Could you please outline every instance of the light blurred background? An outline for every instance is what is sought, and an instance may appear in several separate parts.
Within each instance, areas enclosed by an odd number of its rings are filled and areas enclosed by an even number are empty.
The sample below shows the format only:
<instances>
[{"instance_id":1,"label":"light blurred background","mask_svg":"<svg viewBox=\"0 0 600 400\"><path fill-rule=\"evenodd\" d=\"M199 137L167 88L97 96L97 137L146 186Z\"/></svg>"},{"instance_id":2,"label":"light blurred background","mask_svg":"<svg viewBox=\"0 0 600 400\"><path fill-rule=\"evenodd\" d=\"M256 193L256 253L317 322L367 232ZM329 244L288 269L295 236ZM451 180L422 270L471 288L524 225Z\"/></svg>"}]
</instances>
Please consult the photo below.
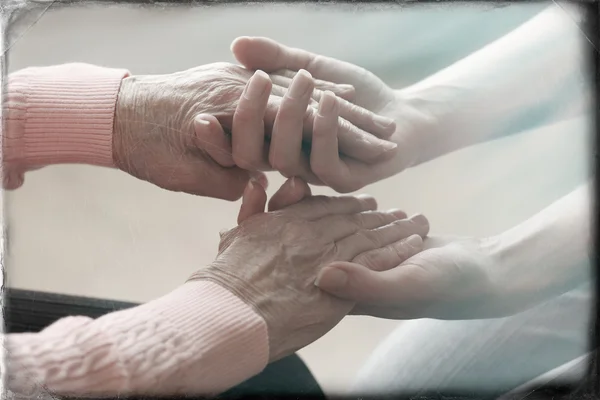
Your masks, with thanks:
<instances>
[{"instance_id":1,"label":"light blurred background","mask_svg":"<svg viewBox=\"0 0 600 400\"><path fill-rule=\"evenodd\" d=\"M444 6L412 6L266 5L154 8L111 6L48 10L9 50L9 72L25 67L80 62L127 68L134 74L168 73L207 63L223 61L235 62L228 48L235 37L243 35L267 36L287 44L355 63L369 69L396 88L412 83L451 64L520 25L545 7L546 3L519 4L502 6L452 3ZM115 170L76 165L50 167L27 174L24 187L4 195L10 244L6 260L8 286L19 288L138 302L150 300L165 293L182 283L193 271L208 264L216 253L220 230L234 225L238 204L167 192ZM377 198L382 208L401 208L410 213L423 212L430 220L433 234L492 235L525 219L582 183L589 174L591 124L586 118L565 121L545 130L533 129L524 134L459 151L363 189ZM399 322L362 317L348 317L328 335L299 352L322 386L329 393L346 388L369 353ZM271 174L271 194L283 181L279 176ZM521 128L534 128L544 121L531 120ZM318 188L319 193L333 193Z\"/></svg>"}]
</instances>

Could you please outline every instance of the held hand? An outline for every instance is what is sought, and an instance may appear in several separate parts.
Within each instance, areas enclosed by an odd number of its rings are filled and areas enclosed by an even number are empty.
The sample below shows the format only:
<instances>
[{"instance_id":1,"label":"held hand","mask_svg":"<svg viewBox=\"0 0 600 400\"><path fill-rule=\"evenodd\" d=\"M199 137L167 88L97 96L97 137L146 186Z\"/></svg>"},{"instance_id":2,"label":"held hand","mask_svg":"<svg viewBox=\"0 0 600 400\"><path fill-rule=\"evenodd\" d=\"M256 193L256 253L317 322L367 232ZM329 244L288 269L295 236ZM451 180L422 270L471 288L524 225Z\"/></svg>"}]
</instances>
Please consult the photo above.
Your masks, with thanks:
<instances>
[{"instance_id":1,"label":"held hand","mask_svg":"<svg viewBox=\"0 0 600 400\"><path fill-rule=\"evenodd\" d=\"M244 205L257 211L243 218L239 226L222 235L219 253L214 263L208 268L197 272L191 279L207 279L218 283L234 293L251 305L266 321L268 327L272 362L292 353L317 339L334 327L353 307L354 302L341 300L318 289L313 283L321 267L335 260L353 260L362 253L371 252L412 235L425 235L428 228L409 220L403 220L405 213L385 212L376 212L376 201L370 197L341 197L335 198L320 196L309 197L283 209L266 213L260 209L260 203L264 207L266 196L261 185L253 184L248 186L244 195ZM307 184L288 180L271 202L292 200L294 192L298 199L306 194ZM261 192L253 198L254 191Z\"/></svg>"},{"instance_id":2,"label":"held hand","mask_svg":"<svg viewBox=\"0 0 600 400\"><path fill-rule=\"evenodd\" d=\"M351 97L354 89L348 85L336 85L305 76L300 85L290 87L292 80L284 75L256 73L253 79L255 86L249 84L252 73L244 68L226 63L215 63L168 75L134 76L124 80L119 94L115 116L115 131L113 143L115 163L122 170L167 189L232 200L239 198L247 182L248 174L230 165L225 165L209 156L201 137L195 133L196 117L204 115L205 129L221 131L228 131L237 136L243 135L249 113L237 106L243 98L245 105L251 104L250 110L260 109L262 118L251 122L260 124L262 144L278 123L277 116L280 108L291 107L283 100L287 97L307 102L309 106L304 108L301 114L303 140L310 141L316 112L314 107L323 90L330 90L342 96ZM374 123L376 116L371 113L354 111L347 114L347 119L339 119L340 149L351 156L369 162L389 152L395 145L376 136L386 138L394 132L393 124L383 128ZM217 121L222 127L212 126Z\"/></svg>"},{"instance_id":3,"label":"held hand","mask_svg":"<svg viewBox=\"0 0 600 400\"><path fill-rule=\"evenodd\" d=\"M322 129L316 126L313 129L313 137L321 137L324 143L312 142L310 161L307 165L295 158L288 155L298 150L292 145L271 149L275 154L270 157L277 161L280 157L289 160L282 166L276 164L276 168L287 176L294 167L288 164L297 165L295 170L304 172L301 176L308 176L305 170L311 171L319 182L327 185L339 192L349 192L360 189L366 185L393 175L415 164L420 158L421 148L432 130L439 129L437 122L437 110L440 104L404 91L395 91L373 74L365 69L352 64L283 45L267 38L257 38L241 37L233 41L232 50L237 60L247 68L287 74L303 69L308 71L316 78L336 83L350 84L356 89L351 101L356 105L382 116L396 120L396 131L390 139L399 146L393 157L381 157L379 162L369 164L339 155L341 149L335 141L335 127L322 123ZM353 105L344 100L338 100L334 110L328 112L332 114L341 113L340 104L351 108Z\"/></svg>"},{"instance_id":4,"label":"held hand","mask_svg":"<svg viewBox=\"0 0 600 400\"><path fill-rule=\"evenodd\" d=\"M517 311L516 304L520 302L502 295L504 289L498 286L494 270L498 263L493 254L492 247L489 241L470 238L432 237L425 241L425 250L405 260L404 254L399 254L395 263L392 258L385 259L373 259L367 264L368 268L357 263L340 262L331 264L322 270L318 280L318 287L342 298L356 301L358 304L352 313L391 319L416 319L421 318L454 319L494 318L510 315Z\"/></svg>"}]
</instances>

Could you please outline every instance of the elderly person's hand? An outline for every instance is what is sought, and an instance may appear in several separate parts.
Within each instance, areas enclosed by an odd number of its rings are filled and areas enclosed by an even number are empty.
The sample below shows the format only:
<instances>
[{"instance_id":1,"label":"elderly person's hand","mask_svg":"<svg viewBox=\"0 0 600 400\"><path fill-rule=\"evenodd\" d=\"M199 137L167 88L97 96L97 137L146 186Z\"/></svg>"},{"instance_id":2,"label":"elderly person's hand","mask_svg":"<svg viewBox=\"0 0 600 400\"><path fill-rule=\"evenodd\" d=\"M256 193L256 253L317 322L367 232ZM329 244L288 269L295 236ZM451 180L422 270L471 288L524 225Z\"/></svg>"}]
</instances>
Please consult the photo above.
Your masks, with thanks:
<instances>
[{"instance_id":1,"label":"elderly person's hand","mask_svg":"<svg viewBox=\"0 0 600 400\"><path fill-rule=\"evenodd\" d=\"M300 73L292 80L289 76L257 72L251 80L253 72L232 64L215 63L172 74L127 77L123 80L116 107L113 146L115 162L119 168L135 176L167 189L232 200L240 198L249 175L216 157L215 163L208 153L220 152L219 144L209 150L202 138L195 134L194 125L203 125L203 130L220 129L233 133L238 137L244 137L246 131L260 126L260 144L244 140L244 146L260 145L262 150L265 135L269 137L272 131L285 131L285 125L299 121L303 128L303 140L310 141L313 123L316 118L316 102L321 96L323 90L330 90L344 97L352 97L354 89L348 85L337 85L313 79L307 72ZM345 108L344 118L335 123L339 132L340 152L368 163L394 151L395 145L378 137L385 138L392 134L396 124L357 107ZM247 169L261 170L261 166L234 154L236 164ZM274 143L295 146L301 144L295 142L295 137L282 137L278 134L273 137ZM260 117L259 121L252 114L258 111Z\"/></svg>"},{"instance_id":2,"label":"elderly person's hand","mask_svg":"<svg viewBox=\"0 0 600 400\"><path fill-rule=\"evenodd\" d=\"M407 219L403 211L377 212L375 199L368 197L309 197L281 210L264 213L266 195L261 185L253 184L246 189L238 226L223 235L218 256L211 266L194 274L191 279L204 279L213 281L227 288L254 307L267 323L270 346L270 360L273 361L292 353L319 338L335 326L354 307L354 302L339 299L320 290L314 283L319 269L333 261L350 261L363 254L375 254L391 245L402 243L409 247L412 254L418 252L422 243L421 237L428 233L428 225L423 218ZM305 183L292 177L271 200L271 207L306 196L309 190Z\"/></svg>"}]
</instances>

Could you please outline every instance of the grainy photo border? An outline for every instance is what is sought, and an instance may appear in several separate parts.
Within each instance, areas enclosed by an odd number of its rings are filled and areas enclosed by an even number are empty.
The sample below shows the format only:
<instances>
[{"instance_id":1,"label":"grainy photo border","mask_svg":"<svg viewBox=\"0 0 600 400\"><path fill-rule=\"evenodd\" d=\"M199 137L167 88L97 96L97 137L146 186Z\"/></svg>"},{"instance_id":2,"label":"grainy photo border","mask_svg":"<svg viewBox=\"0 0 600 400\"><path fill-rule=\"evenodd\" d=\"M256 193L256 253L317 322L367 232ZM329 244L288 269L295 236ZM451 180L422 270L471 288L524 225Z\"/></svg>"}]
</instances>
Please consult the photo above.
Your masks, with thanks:
<instances>
[{"instance_id":1,"label":"grainy photo border","mask_svg":"<svg viewBox=\"0 0 600 400\"><path fill-rule=\"evenodd\" d=\"M102 6L114 4L127 4L142 7L163 7L223 6L244 3L250 4L273 3L269 1L258 1L248 2L244 1L212 0L202 1L188 0L182 1L150 0L1 0L0 5L2 36L0 66L2 70L2 90L0 94L4 97L9 51L47 11L73 6ZM541 387L529 388L525 391L510 393L502 396L502 400L565 399L600 399L600 370L599 363L600 341L600 320L598 316L600 309L599 293L600 289L600 277L596 267L594 272L595 292L595 304L591 310L591 322L589 332L590 350L586 375L577 385L558 384L551 381ZM584 48L589 50L589 71L593 78L596 96L598 95L599 65L598 19L600 15L600 4L594 0L578 2L586 11L585 23L579 28L589 45ZM397 1L364 2L350 1L309 1L303 2L315 6L332 6L338 4L350 5L358 9L363 5L376 3L378 7L414 6L418 3L431 3L464 6L463 2L441 1L417 1L413 0ZM426 395L422 394L415 397L409 394L394 395L393 399L436 399L445 400L490 399L498 397L486 394L470 393L431 393ZM5 224L4 191L0 202L2 209L1 219L3 227L0 239L0 262L2 270L3 323L5 319L6 296L7 290L5 286L6 265L4 256L8 248L9 235ZM4 378L6 367L3 351L2 358L2 381L0 381L3 399L8 398L5 392ZM599 169L596 142L591 150L595 169ZM520 1L512 2L489 2L496 7L503 7ZM596 139L598 138L598 106L596 105L595 125ZM598 263L598 257L595 253L592 258L595 267ZM29 398L40 398L44 396L36 393ZM293 1L279 1L276 3L298 3ZM297 399L311 397L292 396ZM596 214L594 223L599 220ZM594 234L595 242L599 238ZM596 172L593 179L597 179Z\"/></svg>"}]
</instances>

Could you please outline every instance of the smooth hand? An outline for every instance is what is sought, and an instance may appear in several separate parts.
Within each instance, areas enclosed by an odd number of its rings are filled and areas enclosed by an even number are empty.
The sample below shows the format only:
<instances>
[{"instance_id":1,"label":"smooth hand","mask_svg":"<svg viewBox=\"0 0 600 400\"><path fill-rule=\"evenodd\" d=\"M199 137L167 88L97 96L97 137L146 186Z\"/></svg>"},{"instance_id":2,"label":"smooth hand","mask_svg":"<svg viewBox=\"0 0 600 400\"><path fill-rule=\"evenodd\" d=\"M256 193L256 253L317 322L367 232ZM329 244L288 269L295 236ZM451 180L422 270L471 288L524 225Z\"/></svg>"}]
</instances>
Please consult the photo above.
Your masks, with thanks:
<instances>
[{"instance_id":1,"label":"smooth hand","mask_svg":"<svg viewBox=\"0 0 600 400\"><path fill-rule=\"evenodd\" d=\"M345 262L332 264L323 269L318 279L318 287L341 298L356 301L358 306L351 313L393 319L412 319L425 318L448 319L470 319L503 317L520 311L521 299L511 298L496 276L496 272L500 268L498 259L495 255L492 239L457 238L449 237L429 237L424 242L425 250L403 261L404 255L399 254L394 261L393 257L365 259L362 264Z\"/></svg>"},{"instance_id":2,"label":"smooth hand","mask_svg":"<svg viewBox=\"0 0 600 400\"><path fill-rule=\"evenodd\" d=\"M269 137L279 122L277 116L285 96L305 99L311 106L304 109L298 116L303 127L301 140L310 142L317 101L325 89L331 91L342 97L353 96L354 90L350 85L337 85L309 78L309 84L301 87L291 85L292 79L282 74L267 74L260 72L254 74L256 86L248 84L254 73L234 64L215 63L172 74L162 75L134 76L124 79L118 98L115 116L115 130L113 144L114 161L119 168L135 176L166 189L231 200L239 199L251 175L238 166L254 170L264 169L259 165L253 166L246 159L234 158L238 165L223 165L208 154L220 151L220 147L207 148L205 138L196 133L195 126L203 125L204 132L217 130L241 136L249 125L260 128L262 148L265 137ZM383 139L390 136L395 128L393 121L383 127L375 123L378 117L368 112L349 111L336 125L339 130L341 151L367 163L394 149L394 145ZM249 120L243 106L238 106L242 100L252 110L260 108L262 118Z\"/></svg>"},{"instance_id":3,"label":"smooth hand","mask_svg":"<svg viewBox=\"0 0 600 400\"><path fill-rule=\"evenodd\" d=\"M236 149L246 158L268 158L275 169L280 171L286 176L300 176L312 183L316 181L331 187L336 191L345 193L357 190L369 184L393 175L415 164L418 160L424 138L433 128L438 129L432 103L408 93L393 90L374 74L356 65L286 46L266 38L240 37L233 42L232 50L237 60L248 69L272 72L288 75L300 70L306 70L315 78L335 83L352 85L356 91L346 99L353 101L338 100L338 107L322 105L323 112L344 116L345 110L355 105L381 116L390 118L396 122L396 129L390 140L399 146L392 157L381 157L375 162L367 163L345 155L336 137L340 134L334 124L313 127L313 140L309 149L310 155L307 163L298 155L299 149L296 143L301 131L296 128L280 133L281 137L287 136L287 145L283 142L270 148L268 157L246 147ZM234 155L236 150L235 142L244 140L234 135Z\"/></svg>"}]
</instances>

